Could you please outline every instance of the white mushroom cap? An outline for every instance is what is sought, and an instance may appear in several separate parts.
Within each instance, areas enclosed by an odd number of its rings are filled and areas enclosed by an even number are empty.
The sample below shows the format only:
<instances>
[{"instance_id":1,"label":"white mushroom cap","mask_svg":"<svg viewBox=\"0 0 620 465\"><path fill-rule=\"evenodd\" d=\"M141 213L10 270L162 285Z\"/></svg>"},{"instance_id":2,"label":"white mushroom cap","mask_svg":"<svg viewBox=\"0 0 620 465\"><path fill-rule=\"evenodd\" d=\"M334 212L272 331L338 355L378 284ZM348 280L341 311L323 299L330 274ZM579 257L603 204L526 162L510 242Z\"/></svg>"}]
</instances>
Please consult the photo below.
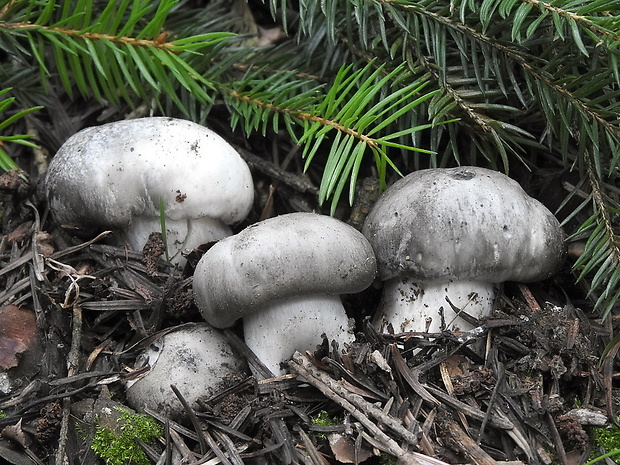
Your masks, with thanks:
<instances>
[{"instance_id":1,"label":"white mushroom cap","mask_svg":"<svg viewBox=\"0 0 620 465\"><path fill-rule=\"evenodd\" d=\"M196 267L193 284L198 307L206 321L217 327L231 326L238 318L244 317L244 332L247 345L273 373L283 373L279 364L288 359L295 350L313 350L319 344L323 333L331 340L336 339L341 346L354 340L346 314L338 295L359 292L371 285L376 273L376 263L372 249L363 235L352 227L334 218L310 213L293 213L265 220L217 243L205 253Z\"/></svg>"},{"instance_id":2,"label":"white mushroom cap","mask_svg":"<svg viewBox=\"0 0 620 465\"><path fill-rule=\"evenodd\" d=\"M172 418L178 418L184 414L184 408L170 387L173 384L192 408L197 408L197 397L210 397L227 387L226 381L233 382L247 376L249 372L245 360L241 356L234 352L223 333L204 323L183 325L153 341L141 356L141 360L149 365L150 369L140 379L127 382L127 401L135 410L144 411L145 407Z\"/></svg>"},{"instance_id":3,"label":"white mushroom cap","mask_svg":"<svg viewBox=\"0 0 620 465\"><path fill-rule=\"evenodd\" d=\"M493 283L508 281L530 282L545 279L557 272L565 258L564 234L557 219L541 203L527 195L517 182L498 172L478 167L460 167L448 169L431 169L414 172L392 185L380 198L366 218L363 231L375 250L380 278L387 282L375 323L384 322L391 323L395 331L437 331L444 329L466 329L472 327L460 320L446 328L440 325L455 320L455 314L446 297L456 306L478 318L490 315L494 296ZM444 316L443 321L438 312L442 307Z\"/></svg>"},{"instance_id":4,"label":"white mushroom cap","mask_svg":"<svg viewBox=\"0 0 620 465\"><path fill-rule=\"evenodd\" d=\"M545 279L557 272L565 257L564 234L555 216L538 201L528 196L518 183L502 173L478 167L460 167L448 169L431 169L417 171L396 182L379 199L365 221L363 232L372 245L377 257L379 276L384 280L405 275L421 282L442 282L450 280L470 279L497 283L507 281L530 282Z\"/></svg>"},{"instance_id":5,"label":"white mushroom cap","mask_svg":"<svg viewBox=\"0 0 620 465\"><path fill-rule=\"evenodd\" d=\"M330 295L361 292L372 283L376 272L376 262L371 246L362 234L347 224L332 217L310 213L292 213L275 217L252 225L235 235L221 240L207 251L196 267L193 285L197 303L205 320L216 327L229 327L238 319L274 301L296 296L322 294Z\"/></svg>"},{"instance_id":6,"label":"white mushroom cap","mask_svg":"<svg viewBox=\"0 0 620 465\"><path fill-rule=\"evenodd\" d=\"M174 230L175 223L190 230L189 220L205 218L221 222L217 239L230 234L230 230L224 225L239 222L247 216L253 201L253 182L248 166L234 149L222 138L211 130L189 121L163 117L154 117L121 121L84 129L68 139L51 161L46 178L46 189L52 214L58 223L83 229L88 228L128 230L136 223L139 234L126 233L131 246L142 247L148 238L148 233L160 230L159 221L161 200L173 240L179 240L184 247L184 237L176 238Z\"/></svg>"}]
</instances>

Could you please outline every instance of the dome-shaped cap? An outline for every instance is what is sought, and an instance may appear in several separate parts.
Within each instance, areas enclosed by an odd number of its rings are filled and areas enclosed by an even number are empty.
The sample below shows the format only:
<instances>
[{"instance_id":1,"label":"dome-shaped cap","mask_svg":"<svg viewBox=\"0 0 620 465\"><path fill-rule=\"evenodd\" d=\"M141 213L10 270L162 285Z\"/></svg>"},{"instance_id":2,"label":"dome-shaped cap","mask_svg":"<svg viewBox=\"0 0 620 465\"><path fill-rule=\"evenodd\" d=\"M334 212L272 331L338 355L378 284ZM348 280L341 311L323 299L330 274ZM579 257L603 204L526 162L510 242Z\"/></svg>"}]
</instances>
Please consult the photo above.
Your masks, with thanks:
<instances>
[{"instance_id":1,"label":"dome-shaped cap","mask_svg":"<svg viewBox=\"0 0 620 465\"><path fill-rule=\"evenodd\" d=\"M63 225L120 229L128 227L134 216L158 217L162 200L166 216L173 220L209 217L230 224L240 221L247 216L253 201L253 185L249 168L237 152L222 138L211 130L189 121L164 117L152 117L115 122L82 130L67 140L51 161L46 178L46 187L50 208L57 222Z\"/></svg>"},{"instance_id":2,"label":"dome-shaped cap","mask_svg":"<svg viewBox=\"0 0 620 465\"><path fill-rule=\"evenodd\" d=\"M170 387L173 383L187 402L194 408L198 407L196 399L200 397L210 397L225 389L230 382L247 377L249 371L244 358L235 352L224 334L205 323L191 323L176 327L154 339L139 358L148 365L149 369L136 380L127 381L127 399L130 405L141 412L147 408L176 419L182 416L185 409Z\"/></svg>"},{"instance_id":3,"label":"dome-shaped cap","mask_svg":"<svg viewBox=\"0 0 620 465\"><path fill-rule=\"evenodd\" d=\"M364 236L352 227L334 218L311 213L292 213L272 218L252 225L236 235L221 240L206 252L196 267L193 285L197 304L205 320L216 327L226 327L231 325L239 318L271 302L295 296L322 294L342 294L359 292L371 285L376 273L376 262L372 248Z\"/></svg>"},{"instance_id":4,"label":"dome-shaped cap","mask_svg":"<svg viewBox=\"0 0 620 465\"><path fill-rule=\"evenodd\" d=\"M527 282L545 279L557 271L565 259L564 234L555 216L539 202L527 195L518 183L507 176L498 172L478 167L461 167L448 169L431 169L417 171L396 182L384 192L366 219L363 232L373 246L377 258L379 275L383 281L399 276L407 276L419 282L437 282L466 279L494 282L512 281Z\"/></svg>"}]
</instances>

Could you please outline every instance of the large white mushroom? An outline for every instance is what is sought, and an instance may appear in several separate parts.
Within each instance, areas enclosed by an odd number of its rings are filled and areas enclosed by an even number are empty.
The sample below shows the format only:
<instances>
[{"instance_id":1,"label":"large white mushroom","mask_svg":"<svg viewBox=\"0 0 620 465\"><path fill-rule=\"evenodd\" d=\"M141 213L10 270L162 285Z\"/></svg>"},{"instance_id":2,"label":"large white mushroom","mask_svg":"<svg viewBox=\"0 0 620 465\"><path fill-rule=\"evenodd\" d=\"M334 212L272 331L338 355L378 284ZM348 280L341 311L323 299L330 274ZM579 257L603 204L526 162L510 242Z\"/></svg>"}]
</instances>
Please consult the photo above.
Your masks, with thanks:
<instances>
[{"instance_id":1,"label":"large white mushroom","mask_svg":"<svg viewBox=\"0 0 620 465\"><path fill-rule=\"evenodd\" d=\"M337 340L341 347L355 339L339 295L360 292L373 282L376 272L376 262L371 246L363 235L352 227L334 218L310 213L293 213L272 218L250 226L236 235L221 240L206 252L196 267L193 285L197 304L205 320L216 327L228 327L242 317L246 344L274 374L283 374L282 364L296 351L314 350L321 342L323 332L330 340Z\"/></svg>"},{"instance_id":2,"label":"large white mushroom","mask_svg":"<svg viewBox=\"0 0 620 465\"><path fill-rule=\"evenodd\" d=\"M189 121L164 117L152 117L115 122L82 130L67 140L51 161L46 178L46 190L52 215L59 224L82 230L111 228L119 232L118 241L135 250L142 250L151 232L161 232L160 202L164 210L170 260L182 263L181 251L209 241L217 240L232 234L228 225L242 221L247 215L253 203L253 184L249 168L237 152L222 138L211 130Z\"/></svg>"},{"instance_id":3,"label":"large white mushroom","mask_svg":"<svg viewBox=\"0 0 620 465\"><path fill-rule=\"evenodd\" d=\"M477 318L491 314L496 284L506 281L531 282L545 279L557 272L565 257L564 234L555 216L538 201L528 196L517 182L499 172L477 167L461 167L448 169L431 169L417 171L394 183L380 198L366 218L363 231L375 250L379 276L385 283L382 300L375 322L378 327L388 322L396 332L419 331L437 332L443 329L472 329L471 325L456 316L460 309Z\"/></svg>"},{"instance_id":4,"label":"large white mushroom","mask_svg":"<svg viewBox=\"0 0 620 465\"><path fill-rule=\"evenodd\" d=\"M138 378L126 382L128 403L137 410L142 411L148 408L176 420L184 414L184 408L170 386L174 385L192 408L197 408L197 397L209 398L226 388L230 384L249 375L245 359L236 353L222 332L205 323L182 325L154 340L139 357L135 368L145 366L149 368Z\"/></svg>"}]
</instances>

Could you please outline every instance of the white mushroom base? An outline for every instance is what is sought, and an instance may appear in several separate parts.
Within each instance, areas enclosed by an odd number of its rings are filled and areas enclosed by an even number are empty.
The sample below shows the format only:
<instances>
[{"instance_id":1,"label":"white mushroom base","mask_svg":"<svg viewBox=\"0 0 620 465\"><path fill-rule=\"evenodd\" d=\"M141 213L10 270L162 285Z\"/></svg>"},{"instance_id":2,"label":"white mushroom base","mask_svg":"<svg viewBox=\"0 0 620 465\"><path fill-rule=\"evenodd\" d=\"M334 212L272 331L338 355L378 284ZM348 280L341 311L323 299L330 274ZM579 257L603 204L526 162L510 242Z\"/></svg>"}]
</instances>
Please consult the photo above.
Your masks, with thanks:
<instances>
[{"instance_id":1,"label":"white mushroom base","mask_svg":"<svg viewBox=\"0 0 620 465\"><path fill-rule=\"evenodd\" d=\"M416 283L404 278L395 278L385 282L381 302L373 323L376 329L380 329L391 323L395 333L414 332L422 332L437 333L443 330L466 331L473 329L472 325L459 317L447 299L459 310L479 319L491 315L495 293L495 287L493 283L464 280L445 283Z\"/></svg>"},{"instance_id":2,"label":"white mushroom base","mask_svg":"<svg viewBox=\"0 0 620 465\"><path fill-rule=\"evenodd\" d=\"M290 359L294 352L314 351L322 341L322 334L326 335L330 342L335 339L341 348L347 343L353 342L355 338L348 318L339 296L335 295L317 295L290 298L278 301L243 317L244 337L246 344L263 363L269 369L276 375L283 375L288 371L280 366Z\"/></svg>"},{"instance_id":3,"label":"white mushroom base","mask_svg":"<svg viewBox=\"0 0 620 465\"><path fill-rule=\"evenodd\" d=\"M207 218L173 220L166 217L165 222L168 253L170 261L183 267L186 261L181 252L186 250L190 251L202 244L213 241L218 241L233 234L231 229L221 221ZM151 233L156 232L161 232L161 222L159 217L142 217L136 216L128 229L119 233L118 243L127 245L132 250L141 251L148 240Z\"/></svg>"}]
</instances>

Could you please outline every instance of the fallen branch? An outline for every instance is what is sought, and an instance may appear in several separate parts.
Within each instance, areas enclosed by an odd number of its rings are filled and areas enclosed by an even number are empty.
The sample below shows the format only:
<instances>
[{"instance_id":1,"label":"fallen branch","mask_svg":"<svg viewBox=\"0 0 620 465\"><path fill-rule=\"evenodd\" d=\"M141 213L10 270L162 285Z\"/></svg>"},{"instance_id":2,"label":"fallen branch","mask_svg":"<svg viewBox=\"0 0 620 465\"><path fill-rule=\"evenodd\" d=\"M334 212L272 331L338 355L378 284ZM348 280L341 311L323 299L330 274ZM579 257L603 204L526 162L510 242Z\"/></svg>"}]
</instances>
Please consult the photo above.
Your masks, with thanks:
<instances>
[{"instance_id":1,"label":"fallen branch","mask_svg":"<svg viewBox=\"0 0 620 465\"><path fill-rule=\"evenodd\" d=\"M412 445L416 445L418 441L417 437L403 426L399 421L385 413L379 408L363 399L362 397L347 390L336 380L314 367L308 358L297 351L289 362L289 367L304 378L310 384L322 392L325 396L345 409L365 427L383 447L385 451L398 458L400 463L408 465L420 465L419 461L414 454L403 449L395 440L390 437L374 422L370 419L369 415L375 418L380 423L390 428L406 442Z\"/></svg>"}]
</instances>

